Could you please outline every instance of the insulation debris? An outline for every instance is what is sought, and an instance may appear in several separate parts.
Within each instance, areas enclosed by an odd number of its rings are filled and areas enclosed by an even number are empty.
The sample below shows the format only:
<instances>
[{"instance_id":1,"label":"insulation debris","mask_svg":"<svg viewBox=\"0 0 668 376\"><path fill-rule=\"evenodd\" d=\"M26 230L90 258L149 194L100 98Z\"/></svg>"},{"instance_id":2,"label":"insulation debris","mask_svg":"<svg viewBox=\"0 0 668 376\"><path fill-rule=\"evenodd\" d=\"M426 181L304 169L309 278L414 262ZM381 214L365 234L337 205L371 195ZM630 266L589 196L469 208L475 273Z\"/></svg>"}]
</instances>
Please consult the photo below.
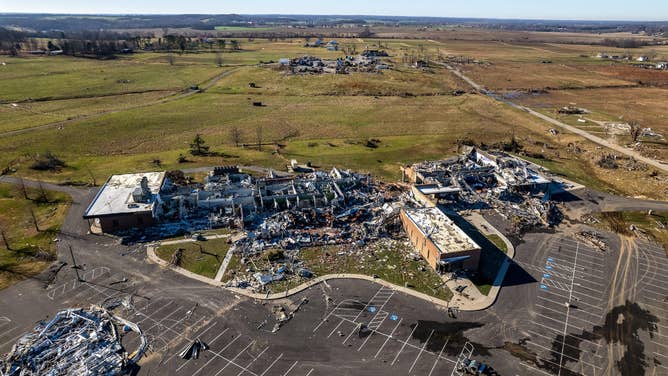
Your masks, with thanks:
<instances>
[{"instance_id":1,"label":"insulation debris","mask_svg":"<svg viewBox=\"0 0 668 376\"><path fill-rule=\"evenodd\" d=\"M93 306L88 309L70 309L58 312L51 321L39 323L32 332L21 337L4 360L0 360L0 374L11 376L25 376L38 375L45 376L68 375L123 375L141 358L147 347L146 339L137 325L112 314L104 308ZM122 339L118 329L123 328L123 333L130 331L138 335L141 341L139 347L129 354L122 345Z\"/></svg>"}]
</instances>

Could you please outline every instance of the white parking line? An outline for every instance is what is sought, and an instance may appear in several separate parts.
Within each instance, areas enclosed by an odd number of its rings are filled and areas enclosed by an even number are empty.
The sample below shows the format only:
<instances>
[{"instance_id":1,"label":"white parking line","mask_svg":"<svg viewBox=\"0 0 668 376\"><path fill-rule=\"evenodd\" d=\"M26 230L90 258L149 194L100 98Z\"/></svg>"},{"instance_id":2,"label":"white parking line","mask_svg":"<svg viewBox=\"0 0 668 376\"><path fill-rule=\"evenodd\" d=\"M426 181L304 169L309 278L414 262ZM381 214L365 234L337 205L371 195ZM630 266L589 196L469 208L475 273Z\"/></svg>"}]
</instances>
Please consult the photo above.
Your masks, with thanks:
<instances>
[{"instance_id":1,"label":"white parking line","mask_svg":"<svg viewBox=\"0 0 668 376\"><path fill-rule=\"evenodd\" d=\"M533 321L534 325L538 328L541 328L546 329L558 334L562 334L561 329L556 329L544 323L540 323ZM599 348L603 345L601 345L596 343L569 333L567 336L574 338L580 341L583 341L591 344Z\"/></svg>"},{"instance_id":2,"label":"white parking line","mask_svg":"<svg viewBox=\"0 0 668 376\"><path fill-rule=\"evenodd\" d=\"M222 353L231 345L242 336L241 335L240 333L239 335L235 336L226 346L216 353L218 354L218 355L222 356ZM200 372L214 360L217 358L213 357L210 359L198 369L195 373L191 374L191 376L194 376ZM230 362L229 360L227 364L231 363ZM184 365L186 364L188 363L184 363Z\"/></svg>"},{"instance_id":3,"label":"white parking line","mask_svg":"<svg viewBox=\"0 0 668 376\"><path fill-rule=\"evenodd\" d=\"M554 349L548 348L530 340L526 342L541 349L548 351L548 353L552 353L560 355L560 361L563 365L563 358L567 358L577 363L581 363L588 366L592 367L596 369L602 369L602 367L593 364L573 357L566 354L562 352L560 353ZM558 366L558 364L544 359L546 361ZM559 368L565 368L564 366Z\"/></svg>"},{"instance_id":4,"label":"white parking line","mask_svg":"<svg viewBox=\"0 0 668 376\"><path fill-rule=\"evenodd\" d=\"M247 351L249 347L250 347L257 341L253 340L233 358L213 376L217 376L231 364L233 364L237 360L240 355ZM244 369L248 369L247 368L247 367L241 369L244 371Z\"/></svg>"},{"instance_id":5,"label":"white parking line","mask_svg":"<svg viewBox=\"0 0 668 376\"><path fill-rule=\"evenodd\" d=\"M380 353L388 341L392 338L394 333L399 326L403 320L403 319L404 318L400 319L396 326L394 327L389 336L386 337L386 339L383 344L379 349L375 355L374 358L378 358L377 357Z\"/></svg>"},{"instance_id":6,"label":"white parking line","mask_svg":"<svg viewBox=\"0 0 668 376\"><path fill-rule=\"evenodd\" d=\"M292 365L283 375L283 376L287 376L290 371L295 367L298 362L299 361L295 361Z\"/></svg>"},{"instance_id":7,"label":"white parking line","mask_svg":"<svg viewBox=\"0 0 668 376\"><path fill-rule=\"evenodd\" d=\"M370 333L359 347L357 350L359 352L372 336L374 332L373 332L371 333ZM379 328L388 316L387 314L376 328L378 328ZM375 328L372 328L372 330L375 329Z\"/></svg>"},{"instance_id":8,"label":"white parking line","mask_svg":"<svg viewBox=\"0 0 668 376\"><path fill-rule=\"evenodd\" d=\"M564 315L567 313L564 311L558 311L541 305L537 304L534 305L537 306L552 312L556 313L560 315ZM588 320L575 316L570 316L573 318L584 322L593 326L599 325L596 323L594 323Z\"/></svg>"},{"instance_id":9,"label":"white parking line","mask_svg":"<svg viewBox=\"0 0 668 376\"><path fill-rule=\"evenodd\" d=\"M427 339L422 347L419 352L410 368L408 372L410 375L410 373L413 369L415 365L424 351L424 349L427 345L435 330L432 329Z\"/></svg>"},{"instance_id":10,"label":"white parking line","mask_svg":"<svg viewBox=\"0 0 668 376\"><path fill-rule=\"evenodd\" d=\"M269 348L270 347L266 347L263 351L260 352L257 356L252 359L250 363L246 366L246 368L250 368L250 366L266 352ZM245 371L243 368L237 375L237 376L241 376Z\"/></svg>"},{"instance_id":11,"label":"white parking line","mask_svg":"<svg viewBox=\"0 0 668 376\"><path fill-rule=\"evenodd\" d=\"M532 335L533 335L544 338L550 342L554 341L554 338L539 333L532 330L528 330L526 331ZM572 349L580 351L581 349L578 347L576 347L567 343L565 345ZM589 355L603 359L602 358L604 357L602 355L595 353L591 354L589 354ZM572 338L576 338L571 335L568 335ZM579 337L575 339L579 340Z\"/></svg>"},{"instance_id":12,"label":"white parking line","mask_svg":"<svg viewBox=\"0 0 668 376\"><path fill-rule=\"evenodd\" d=\"M274 366L277 361L282 358L283 354L282 352L270 365L260 376L264 376L269 370L270 369Z\"/></svg>"},{"instance_id":13,"label":"white parking line","mask_svg":"<svg viewBox=\"0 0 668 376\"><path fill-rule=\"evenodd\" d=\"M441 357L443 352L447 345L449 341L450 337L448 337L445 342L442 348L439 353L439 354L436 358L432 367L430 370L429 374L426 376L431 376L438 362Z\"/></svg>"},{"instance_id":14,"label":"white parking line","mask_svg":"<svg viewBox=\"0 0 668 376\"><path fill-rule=\"evenodd\" d=\"M314 370L313 367L306 375L306 376L310 376L311 374Z\"/></svg>"},{"instance_id":15,"label":"white parking line","mask_svg":"<svg viewBox=\"0 0 668 376\"><path fill-rule=\"evenodd\" d=\"M175 302L173 300L171 301L165 305L162 306L155 311L150 314L154 316L155 316L156 313L169 306ZM139 312L137 313L144 316L144 318L143 319L135 323L138 324L139 324L148 319L149 319L149 315L148 315L143 312ZM180 309L180 307L176 308L179 309Z\"/></svg>"},{"instance_id":16,"label":"white parking line","mask_svg":"<svg viewBox=\"0 0 668 376\"><path fill-rule=\"evenodd\" d=\"M395 365L394 364L407 344L409 339L411 338L419 324L417 322L415 326L409 335L403 343L403 344L400 350L395 357L392 362L391 365Z\"/></svg>"},{"instance_id":17,"label":"white parking line","mask_svg":"<svg viewBox=\"0 0 668 376\"><path fill-rule=\"evenodd\" d=\"M553 374L547 372L534 367L527 364L523 362L520 362L521 365L527 368L545 375L549 376L553 376Z\"/></svg>"},{"instance_id":18,"label":"white parking line","mask_svg":"<svg viewBox=\"0 0 668 376\"><path fill-rule=\"evenodd\" d=\"M197 335L196 338L198 338L202 336L211 329L215 327L218 323L219 322L214 322L213 324L209 326L204 330ZM180 351L178 352L176 352L169 357L168 359L160 363L164 364L168 363L172 358L180 353ZM223 333L228 330L226 328L223 332Z\"/></svg>"},{"instance_id":19,"label":"white parking line","mask_svg":"<svg viewBox=\"0 0 668 376\"><path fill-rule=\"evenodd\" d=\"M327 337L328 338L330 338L339 327L346 319L342 317L341 316L341 321L339 323L330 333Z\"/></svg>"},{"instance_id":20,"label":"white parking line","mask_svg":"<svg viewBox=\"0 0 668 376\"><path fill-rule=\"evenodd\" d=\"M207 345L211 345L220 337L225 333L227 332L229 328L227 328L220 333L213 339L209 342L207 342ZM183 367L185 367L188 363L186 362L182 364L176 369L177 374ZM240 337L240 335L234 338L230 344Z\"/></svg>"}]
</instances>

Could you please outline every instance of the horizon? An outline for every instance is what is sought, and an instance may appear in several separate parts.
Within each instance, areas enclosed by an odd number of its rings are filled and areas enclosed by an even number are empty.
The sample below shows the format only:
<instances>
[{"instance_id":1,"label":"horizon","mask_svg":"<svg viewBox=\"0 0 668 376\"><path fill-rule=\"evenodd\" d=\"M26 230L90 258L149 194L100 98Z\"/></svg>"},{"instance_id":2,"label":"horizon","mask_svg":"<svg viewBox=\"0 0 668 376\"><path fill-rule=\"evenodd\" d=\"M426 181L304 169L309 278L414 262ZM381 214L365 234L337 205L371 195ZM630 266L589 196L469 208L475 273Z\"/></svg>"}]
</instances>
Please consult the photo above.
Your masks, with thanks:
<instances>
[{"instance_id":1,"label":"horizon","mask_svg":"<svg viewBox=\"0 0 668 376\"><path fill-rule=\"evenodd\" d=\"M27 0L20 2L0 0L1 14L42 14L91 16L160 15L227 15L231 14L257 16L277 15L296 16L342 16L405 17L412 18L421 17L453 19L527 20L532 21L581 21L604 22L668 22L668 3L656 0L650 0L641 7L636 7L624 1L612 1L596 0L585 2L574 0L563 0L556 4L545 4L528 0L514 0L500 4L492 0L473 0L453 7L448 1L425 0L408 5L400 0L388 0L383 3L382 8L376 5L348 0L342 0L334 4L320 4L299 0L291 0L278 4L269 0L258 0L228 4L222 4L212 0L198 0L185 4L172 0L150 0L139 2L128 0L120 0L102 3L82 0L66 0L55 3L46 4L36 0ZM286 9L295 9L288 13Z\"/></svg>"},{"instance_id":2,"label":"horizon","mask_svg":"<svg viewBox=\"0 0 668 376\"><path fill-rule=\"evenodd\" d=\"M338 14L334 13L330 14L298 13L105 13L101 12L95 13L59 12L36 12L0 12L0 15L43 15L66 16L115 16L119 17L128 16L177 16L181 15L188 16L225 16L229 15L246 16L301 16L356 17L370 17L379 18L386 17L411 19L420 18L450 20L482 20L505 21L539 21L562 22L582 22L615 23L625 22L636 23L668 23L668 19L605 19L573 18L569 19L559 18L512 18L465 16L436 16L414 15L394 15L388 14L384 15L364 14Z\"/></svg>"}]
</instances>

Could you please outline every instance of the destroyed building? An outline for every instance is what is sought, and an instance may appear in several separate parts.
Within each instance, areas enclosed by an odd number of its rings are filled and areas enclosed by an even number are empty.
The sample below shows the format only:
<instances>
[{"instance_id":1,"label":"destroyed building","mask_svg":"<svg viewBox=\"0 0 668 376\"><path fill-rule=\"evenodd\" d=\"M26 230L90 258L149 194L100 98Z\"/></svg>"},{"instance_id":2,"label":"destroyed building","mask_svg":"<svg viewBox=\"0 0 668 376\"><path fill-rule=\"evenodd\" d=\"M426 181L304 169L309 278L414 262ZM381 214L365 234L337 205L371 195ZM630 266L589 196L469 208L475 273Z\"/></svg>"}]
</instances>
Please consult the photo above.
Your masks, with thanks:
<instances>
[{"instance_id":1,"label":"destroyed building","mask_svg":"<svg viewBox=\"0 0 668 376\"><path fill-rule=\"evenodd\" d=\"M486 152L467 146L461 155L444 160L424 162L402 168L402 180L413 184L412 191L414 197L427 206L435 206L440 203L446 203L463 208L494 208L501 214L516 221L520 227L550 225L559 217L558 210L550 199L551 195L562 190L561 185L540 172L538 167L504 152L496 151Z\"/></svg>"},{"instance_id":2,"label":"destroyed building","mask_svg":"<svg viewBox=\"0 0 668 376\"><path fill-rule=\"evenodd\" d=\"M0 375L14 376L61 375L122 375L127 373L132 365L137 363L147 349L148 344L139 327L135 324L112 314L104 308L94 306L89 309L69 309L57 313L52 320L38 324L33 331L21 337L4 359L0 359ZM129 353L122 344L124 338L139 338L138 348Z\"/></svg>"},{"instance_id":3,"label":"destroyed building","mask_svg":"<svg viewBox=\"0 0 668 376\"><path fill-rule=\"evenodd\" d=\"M168 182L165 178L165 172L150 172L144 173L117 175L112 175L102 187L85 212L84 219L93 220L95 226L100 228L102 232L108 233L133 228L140 228L152 226L160 214L161 204L161 194Z\"/></svg>"},{"instance_id":4,"label":"destroyed building","mask_svg":"<svg viewBox=\"0 0 668 376\"><path fill-rule=\"evenodd\" d=\"M287 70L292 74L346 74L352 72L374 72L379 70L378 65L384 65L386 70L390 67L386 64L380 64L378 57L361 55L353 56L347 56L332 60L328 60L309 55L291 59L280 59L280 66Z\"/></svg>"},{"instance_id":5,"label":"destroyed building","mask_svg":"<svg viewBox=\"0 0 668 376\"><path fill-rule=\"evenodd\" d=\"M411 242L429 264L435 270L440 273L461 270L477 271L479 265L481 249L479 245L474 241L437 207L415 209L402 209L400 215L405 230Z\"/></svg>"}]
</instances>

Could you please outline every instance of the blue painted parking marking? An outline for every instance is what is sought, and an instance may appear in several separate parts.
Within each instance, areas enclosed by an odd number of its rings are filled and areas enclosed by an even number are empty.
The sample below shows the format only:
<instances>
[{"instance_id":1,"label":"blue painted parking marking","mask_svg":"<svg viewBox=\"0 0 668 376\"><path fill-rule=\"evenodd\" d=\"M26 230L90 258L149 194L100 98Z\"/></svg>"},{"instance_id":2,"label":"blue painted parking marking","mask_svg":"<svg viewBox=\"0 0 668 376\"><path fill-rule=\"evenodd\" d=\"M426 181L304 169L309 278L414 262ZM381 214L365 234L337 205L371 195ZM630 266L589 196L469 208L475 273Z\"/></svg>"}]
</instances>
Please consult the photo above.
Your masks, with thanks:
<instances>
[{"instance_id":1,"label":"blue painted parking marking","mask_svg":"<svg viewBox=\"0 0 668 376\"><path fill-rule=\"evenodd\" d=\"M368 311L372 313L376 312L377 309L375 309L377 308L372 306L368 308Z\"/></svg>"},{"instance_id":2,"label":"blue painted parking marking","mask_svg":"<svg viewBox=\"0 0 668 376\"><path fill-rule=\"evenodd\" d=\"M548 265L544 267L546 268L544 269L551 270L552 270L552 266Z\"/></svg>"},{"instance_id":3,"label":"blue painted parking marking","mask_svg":"<svg viewBox=\"0 0 668 376\"><path fill-rule=\"evenodd\" d=\"M548 262L552 262L555 260L553 258L549 257L547 259Z\"/></svg>"},{"instance_id":4,"label":"blue painted parking marking","mask_svg":"<svg viewBox=\"0 0 668 376\"><path fill-rule=\"evenodd\" d=\"M393 321L397 321L399 317L397 315L393 314L390 317L391 320Z\"/></svg>"},{"instance_id":5,"label":"blue painted parking marking","mask_svg":"<svg viewBox=\"0 0 668 376\"><path fill-rule=\"evenodd\" d=\"M546 285L542 284L541 283L540 288L544 290L548 290L548 287Z\"/></svg>"},{"instance_id":6,"label":"blue painted parking marking","mask_svg":"<svg viewBox=\"0 0 668 376\"><path fill-rule=\"evenodd\" d=\"M551 278L551 275L546 273L542 275L544 276L542 277L547 278Z\"/></svg>"}]
</instances>

